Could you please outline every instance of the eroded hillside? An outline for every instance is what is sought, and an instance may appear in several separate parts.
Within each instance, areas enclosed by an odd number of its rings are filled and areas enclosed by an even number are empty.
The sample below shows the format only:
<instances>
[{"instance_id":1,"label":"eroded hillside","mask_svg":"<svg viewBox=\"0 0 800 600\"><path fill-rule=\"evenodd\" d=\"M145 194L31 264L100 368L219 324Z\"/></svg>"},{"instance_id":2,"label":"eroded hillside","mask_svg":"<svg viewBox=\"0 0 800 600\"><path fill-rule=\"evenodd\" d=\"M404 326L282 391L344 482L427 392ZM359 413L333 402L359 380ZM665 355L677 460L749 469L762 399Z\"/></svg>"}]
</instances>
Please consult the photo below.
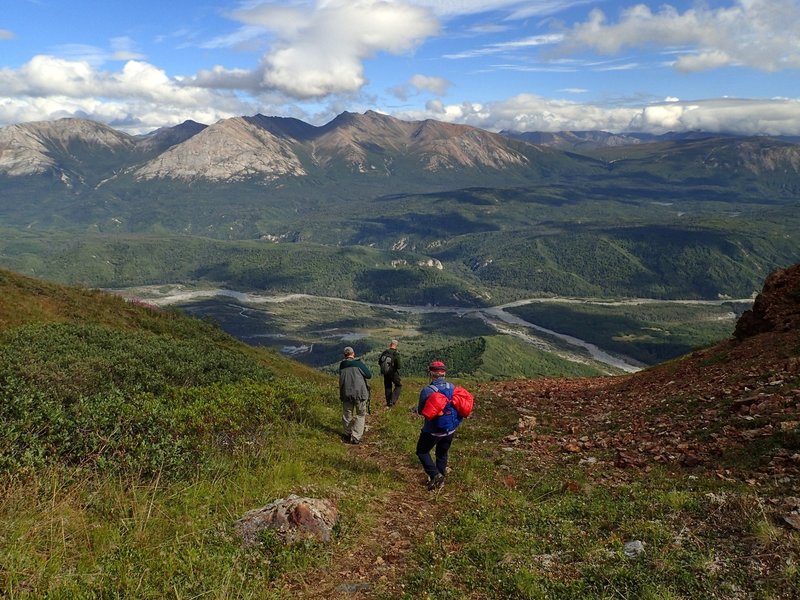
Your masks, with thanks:
<instances>
[{"instance_id":1,"label":"eroded hillside","mask_svg":"<svg viewBox=\"0 0 800 600\"><path fill-rule=\"evenodd\" d=\"M655 464L713 471L719 478L739 478L755 485L776 486L787 493L800 487L800 265L772 273L752 309L742 316L732 339L630 376L568 380L560 379L528 380L492 384L487 388L514 403L521 415L517 431L504 440L511 446L524 448L543 463L579 460L584 464L648 470Z\"/></svg>"}]
</instances>

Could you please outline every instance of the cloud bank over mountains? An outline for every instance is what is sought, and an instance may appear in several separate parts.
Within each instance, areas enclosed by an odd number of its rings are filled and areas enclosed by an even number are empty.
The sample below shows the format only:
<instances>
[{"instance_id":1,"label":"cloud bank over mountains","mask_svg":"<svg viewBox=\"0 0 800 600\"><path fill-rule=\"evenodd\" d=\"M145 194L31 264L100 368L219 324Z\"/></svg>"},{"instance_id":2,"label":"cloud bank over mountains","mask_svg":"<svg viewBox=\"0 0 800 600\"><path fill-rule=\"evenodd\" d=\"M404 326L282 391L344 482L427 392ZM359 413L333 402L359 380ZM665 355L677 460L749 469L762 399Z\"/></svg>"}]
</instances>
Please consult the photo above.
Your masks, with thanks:
<instances>
[{"instance_id":1,"label":"cloud bank over mountains","mask_svg":"<svg viewBox=\"0 0 800 600\"><path fill-rule=\"evenodd\" d=\"M743 66L770 71L800 68L800 38L797 34L797 25L800 21L800 4L795 0L741 0L730 7L711 9L702 5L681 13L669 5L663 5L656 13L642 3L624 10L618 23L610 23L601 9L593 9L587 22L575 25L566 35L562 50L567 51L586 47L605 55L615 54L627 47L657 46L682 48L672 64L679 71L700 71L728 66Z\"/></svg>"},{"instance_id":2,"label":"cloud bank over mountains","mask_svg":"<svg viewBox=\"0 0 800 600\"><path fill-rule=\"evenodd\" d=\"M644 69L634 50L658 54L661 68L688 74L724 69L779 73L800 70L799 0L737 0L716 8L703 4L682 9L671 6L624 5L616 16L603 11L607 4L578 0L517 1L511 0L303 0L288 2L245 1L224 14L233 29L196 43L201 49L260 49L249 67L212 64L193 73L170 73L126 36L110 36L107 49L79 45L33 56L22 65L0 67L0 125L72 116L94 119L137 134L190 119L208 124L233 116L260 113L293 116L321 124L343 109L358 111L370 108L408 119L431 118L496 130L543 131L572 130L645 131L655 133L691 129L752 134L800 135L800 96L796 85L790 94L767 97L682 97L678 94L576 102L573 93L590 89L591 85L563 86L563 97L538 92L535 79L502 97L459 97L459 79L440 65L451 64L475 80L488 68L521 72L572 71L589 79L606 69ZM414 65L412 75L402 74L379 94L370 88L368 68L387 55ZM480 33L519 30L518 23L537 18L541 34L487 40ZM457 38L475 42L450 53L436 45ZM557 18L566 9L582 9L583 20L568 24ZM0 51L17 37L13 30L0 29ZM464 68L478 58L497 62ZM392 74L388 69L379 75L389 81Z\"/></svg>"}]
</instances>

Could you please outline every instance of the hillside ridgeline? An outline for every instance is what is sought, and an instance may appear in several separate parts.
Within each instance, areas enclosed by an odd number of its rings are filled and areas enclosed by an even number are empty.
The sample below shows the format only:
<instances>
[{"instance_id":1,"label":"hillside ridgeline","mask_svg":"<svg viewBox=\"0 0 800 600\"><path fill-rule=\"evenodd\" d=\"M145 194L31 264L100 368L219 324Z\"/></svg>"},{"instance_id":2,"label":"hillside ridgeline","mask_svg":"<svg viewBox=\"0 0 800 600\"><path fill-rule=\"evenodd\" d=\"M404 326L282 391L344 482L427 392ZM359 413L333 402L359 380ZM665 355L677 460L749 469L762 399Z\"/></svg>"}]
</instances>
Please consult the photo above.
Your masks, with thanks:
<instances>
[{"instance_id":1,"label":"hillside ridgeline","mask_svg":"<svg viewBox=\"0 0 800 600\"><path fill-rule=\"evenodd\" d=\"M162 473L171 477L195 468L216 451L230 452L275 419L303 418L306 402L301 392L300 375L312 390L321 377L313 371L266 349L256 350L235 340L211 324L140 303L128 302L104 292L61 286L0 270L0 417L4 434L0 438L0 472L29 474L49 465L67 465L118 472Z\"/></svg>"}]
</instances>

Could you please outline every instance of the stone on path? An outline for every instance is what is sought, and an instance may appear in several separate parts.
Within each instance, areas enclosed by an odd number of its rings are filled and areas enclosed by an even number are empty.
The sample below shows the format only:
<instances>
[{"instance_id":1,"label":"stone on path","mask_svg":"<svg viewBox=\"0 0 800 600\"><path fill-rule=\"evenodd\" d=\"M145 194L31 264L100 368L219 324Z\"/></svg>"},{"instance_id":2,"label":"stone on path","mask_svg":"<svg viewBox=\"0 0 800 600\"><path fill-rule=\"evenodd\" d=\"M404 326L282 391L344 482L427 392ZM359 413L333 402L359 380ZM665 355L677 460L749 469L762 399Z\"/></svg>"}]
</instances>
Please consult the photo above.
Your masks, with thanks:
<instances>
[{"instance_id":1,"label":"stone on path","mask_svg":"<svg viewBox=\"0 0 800 600\"><path fill-rule=\"evenodd\" d=\"M309 539L315 539L326 542L330 540L332 530L338 519L338 511L330 500L301 497L291 494L285 498L277 500L263 507L249 511L236 521L235 528L245 545L252 545L256 543L260 532L266 529L274 529L282 541L289 543Z\"/></svg>"},{"instance_id":2,"label":"stone on path","mask_svg":"<svg viewBox=\"0 0 800 600\"><path fill-rule=\"evenodd\" d=\"M634 540L625 543L623 549L624 555L630 558L634 558L642 554L645 550L644 543L638 540Z\"/></svg>"}]
</instances>

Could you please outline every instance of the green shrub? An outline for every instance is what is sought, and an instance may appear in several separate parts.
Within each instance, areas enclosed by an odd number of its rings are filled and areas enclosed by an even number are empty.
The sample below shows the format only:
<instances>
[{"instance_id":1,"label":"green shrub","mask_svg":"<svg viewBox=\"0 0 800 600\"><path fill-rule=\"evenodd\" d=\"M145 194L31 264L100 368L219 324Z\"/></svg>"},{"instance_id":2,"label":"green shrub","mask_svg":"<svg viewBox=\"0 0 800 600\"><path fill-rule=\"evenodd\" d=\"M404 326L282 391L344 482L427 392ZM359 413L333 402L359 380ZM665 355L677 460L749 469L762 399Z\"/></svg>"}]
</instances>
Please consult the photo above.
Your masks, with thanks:
<instances>
[{"instance_id":1,"label":"green shrub","mask_svg":"<svg viewBox=\"0 0 800 600\"><path fill-rule=\"evenodd\" d=\"M64 403L56 396L40 390L23 389L15 382L7 382L0 396L0 472L31 472L46 464L59 462L107 470L137 471L150 475L162 470L174 471L189 460L189 444L176 433L173 415L165 402L147 393L125 394L118 390L77 398L74 402Z\"/></svg>"},{"instance_id":2,"label":"green shrub","mask_svg":"<svg viewBox=\"0 0 800 600\"><path fill-rule=\"evenodd\" d=\"M180 339L164 335L160 336L142 332L121 331L102 326L66 323L54 323L42 325L30 325L7 332L0 347L0 385L10 376L26 383L31 390L44 390L64 402L74 402L79 398L113 390L159 394L174 386L189 387L244 380L269 381L273 372L243 353L201 339Z\"/></svg>"},{"instance_id":3,"label":"green shrub","mask_svg":"<svg viewBox=\"0 0 800 600\"><path fill-rule=\"evenodd\" d=\"M177 474L200 465L211 452L234 452L246 446L265 443L272 427L285 429L286 422L308 419L310 398L320 398L324 393L292 378L276 379L271 370L244 352L198 339L183 339L140 332L120 331L96 325L58 323L26 326L5 333L0 352L0 472L32 471L44 465L58 463L109 471Z\"/></svg>"},{"instance_id":4,"label":"green shrub","mask_svg":"<svg viewBox=\"0 0 800 600\"><path fill-rule=\"evenodd\" d=\"M457 343L416 354L404 360L403 369L404 373L424 375L428 366L432 360L441 360L447 365L448 373L454 376L472 373L478 369L482 363L483 355L486 349L486 340L482 337L476 337Z\"/></svg>"},{"instance_id":5,"label":"green shrub","mask_svg":"<svg viewBox=\"0 0 800 600\"><path fill-rule=\"evenodd\" d=\"M234 452L267 444L273 431L284 431L288 422L303 422L309 418L309 397L323 393L290 378L271 384L258 383L220 384L201 388L175 389L163 397L144 392L130 393L114 390L80 398L68 404L45 392L22 389L14 382L4 388L0 398L0 472L32 471L44 465L58 462L106 471L137 472L146 475L160 473L177 475L197 467L213 452Z\"/></svg>"},{"instance_id":6,"label":"green shrub","mask_svg":"<svg viewBox=\"0 0 800 600\"><path fill-rule=\"evenodd\" d=\"M288 422L304 423L310 418L311 400L324 394L317 387L292 378L274 380L271 384L248 383L218 385L202 388L176 389L171 395L170 404L176 406L174 414L181 435L187 436L198 449L211 447L227 451L234 451L248 446L263 445L267 440L266 432L270 429L284 429L283 425Z\"/></svg>"}]
</instances>

